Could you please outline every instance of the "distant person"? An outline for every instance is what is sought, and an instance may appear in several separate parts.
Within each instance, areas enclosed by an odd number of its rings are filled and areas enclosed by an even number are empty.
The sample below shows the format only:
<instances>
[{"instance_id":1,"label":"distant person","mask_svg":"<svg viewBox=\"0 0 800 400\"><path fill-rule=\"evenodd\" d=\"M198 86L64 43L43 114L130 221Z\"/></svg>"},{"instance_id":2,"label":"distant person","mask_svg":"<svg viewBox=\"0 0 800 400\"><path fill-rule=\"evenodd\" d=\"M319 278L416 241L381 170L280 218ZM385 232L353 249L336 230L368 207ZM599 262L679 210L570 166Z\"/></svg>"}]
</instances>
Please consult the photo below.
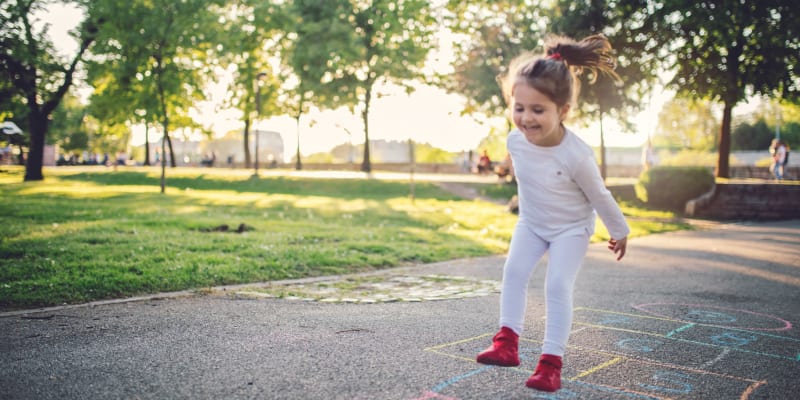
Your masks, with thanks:
<instances>
[{"instance_id":1,"label":"distant person","mask_svg":"<svg viewBox=\"0 0 800 400\"><path fill-rule=\"evenodd\" d=\"M481 155L478 162L478 173L485 174L491 172L491 167L492 163L487 151L485 149Z\"/></svg>"},{"instance_id":2,"label":"distant person","mask_svg":"<svg viewBox=\"0 0 800 400\"><path fill-rule=\"evenodd\" d=\"M549 37L546 43L544 56L517 58L512 63L507 76L503 77L503 92L510 105L513 122L516 127L507 137L507 147L513 161L518 186L519 218L512 236L509 251L504 267L500 305L499 332L494 336L492 345L477 356L477 362L490 365L515 366L520 364L518 349L519 335L523 332L529 279L538 261L545 252L549 252L545 290L546 324L540 358L533 374L525 385L538 390L552 392L560 389L562 363L572 323L574 284L595 228L596 212L600 216L611 237L607 245L619 261L626 253L629 227L615 200L605 186L594 157L594 150L563 124L577 90L575 73L578 68L590 69L594 74L603 73L615 78L608 39L601 35L593 35L579 42L563 37Z\"/></svg>"},{"instance_id":3,"label":"distant person","mask_svg":"<svg viewBox=\"0 0 800 400\"><path fill-rule=\"evenodd\" d=\"M656 165L656 158L650 138L649 137L647 141L643 147L642 154L642 160L643 170L646 171Z\"/></svg>"},{"instance_id":4,"label":"distant person","mask_svg":"<svg viewBox=\"0 0 800 400\"><path fill-rule=\"evenodd\" d=\"M212 153L207 153L201 160L201 166L212 167L213 167L216 160L216 157L215 152L210 152Z\"/></svg>"},{"instance_id":5,"label":"distant person","mask_svg":"<svg viewBox=\"0 0 800 400\"><path fill-rule=\"evenodd\" d=\"M495 167L495 172L499 178L503 178L508 180L509 182L513 182L514 180L513 163L510 154L507 154L503 162L499 164Z\"/></svg>"},{"instance_id":6,"label":"distant person","mask_svg":"<svg viewBox=\"0 0 800 400\"><path fill-rule=\"evenodd\" d=\"M770 169L775 179L780 181L784 179L784 171L787 160L787 147L784 142L779 139L773 139L769 149L772 159Z\"/></svg>"}]
</instances>

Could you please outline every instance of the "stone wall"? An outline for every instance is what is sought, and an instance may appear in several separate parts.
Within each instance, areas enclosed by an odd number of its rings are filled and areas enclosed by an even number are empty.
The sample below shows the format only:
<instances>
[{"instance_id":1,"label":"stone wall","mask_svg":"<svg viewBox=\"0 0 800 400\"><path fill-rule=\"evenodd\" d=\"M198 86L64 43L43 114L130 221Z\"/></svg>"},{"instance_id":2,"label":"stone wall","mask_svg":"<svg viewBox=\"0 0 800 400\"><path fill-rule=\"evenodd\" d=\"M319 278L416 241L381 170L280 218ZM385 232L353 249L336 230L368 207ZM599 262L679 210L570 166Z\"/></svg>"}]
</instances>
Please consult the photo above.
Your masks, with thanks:
<instances>
[{"instance_id":1,"label":"stone wall","mask_svg":"<svg viewBox=\"0 0 800 400\"><path fill-rule=\"evenodd\" d=\"M710 192L687 203L685 212L687 216L725 220L766 220L795 219L800 218L800 184L792 183L764 183L716 183Z\"/></svg>"}]
</instances>

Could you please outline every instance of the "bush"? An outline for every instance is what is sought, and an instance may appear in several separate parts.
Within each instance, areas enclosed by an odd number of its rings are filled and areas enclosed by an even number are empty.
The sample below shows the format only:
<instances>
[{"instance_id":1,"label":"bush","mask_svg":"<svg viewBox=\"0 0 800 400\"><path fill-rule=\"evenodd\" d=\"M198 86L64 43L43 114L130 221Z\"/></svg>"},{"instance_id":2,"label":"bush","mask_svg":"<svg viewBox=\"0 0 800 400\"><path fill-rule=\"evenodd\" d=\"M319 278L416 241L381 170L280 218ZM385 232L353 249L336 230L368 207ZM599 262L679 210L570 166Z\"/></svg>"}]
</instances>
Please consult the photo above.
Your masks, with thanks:
<instances>
[{"instance_id":1,"label":"bush","mask_svg":"<svg viewBox=\"0 0 800 400\"><path fill-rule=\"evenodd\" d=\"M707 168L699 167L665 167L661 166L642 172L635 187L637 198L652 208L682 211L687 201L695 198L709 191L714 183L714 176Z\"/></svg>"}]
</instances>

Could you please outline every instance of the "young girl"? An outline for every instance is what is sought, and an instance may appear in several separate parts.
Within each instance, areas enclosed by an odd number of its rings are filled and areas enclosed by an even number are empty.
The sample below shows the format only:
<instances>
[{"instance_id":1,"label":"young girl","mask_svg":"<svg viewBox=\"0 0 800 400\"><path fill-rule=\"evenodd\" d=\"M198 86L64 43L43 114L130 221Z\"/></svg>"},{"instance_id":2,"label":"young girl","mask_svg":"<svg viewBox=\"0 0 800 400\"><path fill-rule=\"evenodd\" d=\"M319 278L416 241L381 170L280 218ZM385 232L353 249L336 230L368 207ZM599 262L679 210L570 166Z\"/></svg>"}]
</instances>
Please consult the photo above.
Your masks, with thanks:
<instances>
[{"instance_id":1,"label":"young girl","mask_svg":"<svg viewBox=\"0 0 800 400\"><path fill-rule=\"evenodd\" d=\"M534 373L526 382L526 386L543 391L556 391L561 387L560 372L572 321L574 283L594 230L596 212L604 222L611 236L607 246L620 260L625 254L629 228L617 204L604 185L591 148L563 124L578 89L577 73L588 68L595 76L605 73L617 79L608 41L604 36L594 35L577 42L563 37L549 38L544 56L515 60L503 82L503 90L511 109L515 129L508 136L507 147L512 159L518 185L519 215L504 268L500 310L500 331L494 336L492 345L477 356L478 363L503 366L519 366L518 339L523 330L528 280L539 259L549 250L549 258L545 287L546 309L546 323L542 353Z\"/></svg>"}]
</instances>

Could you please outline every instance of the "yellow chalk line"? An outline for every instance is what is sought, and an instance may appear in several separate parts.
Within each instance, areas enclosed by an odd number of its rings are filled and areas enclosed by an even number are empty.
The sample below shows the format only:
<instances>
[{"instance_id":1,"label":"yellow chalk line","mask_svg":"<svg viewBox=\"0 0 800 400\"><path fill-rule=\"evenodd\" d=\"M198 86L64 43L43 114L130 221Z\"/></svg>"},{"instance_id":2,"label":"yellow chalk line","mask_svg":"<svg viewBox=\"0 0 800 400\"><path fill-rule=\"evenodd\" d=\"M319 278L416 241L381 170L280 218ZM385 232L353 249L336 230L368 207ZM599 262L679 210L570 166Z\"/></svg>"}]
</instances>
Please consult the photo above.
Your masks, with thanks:
<instances>
[{"instance_id":1,"label":"yellow chalk line","mask_svg":"<svg viewBox=\"0 0 800 400\"><path fill-rule=\"evenodd\" d=\"M604 363L598 365L580 373L577 375L568 379L575 380L589 375L602 369L617 363L625 359L622 357L617 357Z\"/></svg>"}]
</instances>

